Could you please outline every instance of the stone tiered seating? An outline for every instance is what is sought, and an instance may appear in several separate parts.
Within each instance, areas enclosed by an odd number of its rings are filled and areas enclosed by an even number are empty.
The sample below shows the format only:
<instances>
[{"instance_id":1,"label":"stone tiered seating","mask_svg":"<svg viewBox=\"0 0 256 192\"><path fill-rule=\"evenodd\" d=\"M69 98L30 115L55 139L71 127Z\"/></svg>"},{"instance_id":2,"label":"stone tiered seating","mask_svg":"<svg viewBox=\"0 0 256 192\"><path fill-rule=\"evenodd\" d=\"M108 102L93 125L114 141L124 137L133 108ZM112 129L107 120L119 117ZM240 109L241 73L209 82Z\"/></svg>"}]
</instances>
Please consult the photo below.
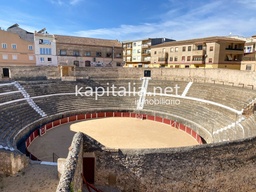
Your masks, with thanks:
<instances>
[{"instance_id":1,"label":"stone tiered seating","mask_svg":"<svg viewBox=\"0 0 256 192\"><path fill-rule=\"evenodd\" d=\"M159 87L161 87L162 91L163 94L165 89L169 92L165 92L168 94L172 94L176 95L176 91L174 87L180 87L178 88L177 89L177 95L181 95L183 92L185 88L188 83L189 82L179 81L173 81L165 80L167 81L159 80L149 80L148 89L147 91L150 92L154 92L154 88L156 89L156 93L160 93L160 89L156 88ZM173 93L170 93L171 88L173 89ZM166 89L167 88L169 89Z\"/></svg>"},{"instance_id":2,"label":"stone tiered seating","mask_svg":"<svg viewBox=\"0 0 256 192\"><path fill-rule=\"evenodd\" d=\"M1 106L0 113L0 141L3 142L8 143L6 144L11 145L10 143L17 132L26 125L27 125L41 118L40 115L33 110L26 101L20 101L22 102L18 102L6 105Z\"/></svg>"},{"instance_id":3,"label":"stone tiered seating","mask_svg":"<svg viewBox=\"0 0 256 192\"><path fill-rule=\"evenodd\" d=\"M207 129L210 132L212 132L228 125L236 121L236 114L222 108L204 103L197 101L193 101L185 99L181 99L180 98L176 99L179 100L181 104L177 105L176 104L170 105L163 105L159 104L153 105L145 103L144 108L145 109L158 111L167 113L175 115L200 125ZM160 96L147 96L146 99L148 100L152 100L156 99L160 101L163 100L171 100L169 101L175 100L175 98Z\"/></svg>"},{"instance_id":4,"label":"stone tiered seating","mask_svg":"<svg viewBox=\"0 0 256 192\"><path fill-rule=\"evenodd\" d=\"M2 85L0 82L0 103L2 103L14 100L23 98L22 94L21 93L17 93L17 92L13 93L11 92L18 91L18 89L13 85L15 84L12 84L6 85L2 83Z\"/></svg>"},{"instance_id":5,"label":"stone tiered seating","mask_svg":"<svg viewBox=\"0 0 256 192\"><path fill-rule=\"evenodd\" d=\"M86 80L79 80L75 82L63 82L58 80L38 81L27 81L19 82L28 93L33 100L48 116L67 113L71 111L76 112L90 110L105 110L109 109L124 110L136 110L137 105L136 101L139 99L139 95L122 97L109 95L99 96L97 101L94 96L75 96L75 86L82 87L91 87L94 89L97 87L104 87L105 89L113 84L117 87L125 87L128 92L128 84L138 92L143 80L137 79L132 80L124 79L95 80L90 79ZM198 125L211 133L229 125L237 121L239 117L234 113L223 108L197 101L187 100L188 99L160 96L146 96L146 100L157 99L181 100L179 105L157 105L145 104L143 110L149 112L154 112L168 115L173 119L186 125L189 124L196 130ZM240 110L242 109L245 103L256 96L256 92L251 90L228 86L209 84L193 83L186 96L204 99L216 102ZM5 142L11 143L12 138L21 128L42 118L25 100L19 102L3 105L0 109L0 143ZM182 94L188 82L176 81L170 81L150 80L147 92L153 92L154 87L161 87L163 91L167 87L174 88L176 84L179 86L178 95ZM216 141L221 141L227 138L236 139L235 133L241 132L241 128L239 126L225 131L221 134L215 136ZM241 124L245 127L245 135L249 137L251 129L254 129L253 123L256 119L250 118ZM9 99L0 96L0 103L12 100L23 98L21 93L8 95ZM17 87L13 86L0 86L0 91L17 91ZM53 95L53 94L63 93L63 95ZM229 136L230 132L234 135ZM65 93L73 93L69 95Z\"/></svg>"},{"instance_id":6,"label":"stone tiered seating","mask_svg":"<svg viewBox=\"0 0 256 192\"><path fill-rule=\"evenodd\" d=\"M132 109L132 110L136 109L136 105L135 100L139 98L137 96L123 97L116 96L116 97L106 95L98 97L98 101L97 99L96 101L94 96L82 96L68 95L65 95L61 96L51 96L53 97L40 98L34 99L35 103L49 116L51 115L63 113L71 111L78 111L89 110L102 109L100 110L109 109ZM44 104L47 103L47 105Z\"/></svg>"},{"instance_id":7,"label":"stone tiered seating","mask_svg":"<svg viewBox=\"0 0 256 192\"><path fill-rule=\"evenodd\" d=\"M188 92L186 96L194 97L208 100L212 101L231 107L235 109L240 110L244 108L246 104L248 104L250 100L256 98L256 92L253 90L246 89L242 88L229 86L225 85L197 83L193 83Z\"/></svg>"}]
</instances>

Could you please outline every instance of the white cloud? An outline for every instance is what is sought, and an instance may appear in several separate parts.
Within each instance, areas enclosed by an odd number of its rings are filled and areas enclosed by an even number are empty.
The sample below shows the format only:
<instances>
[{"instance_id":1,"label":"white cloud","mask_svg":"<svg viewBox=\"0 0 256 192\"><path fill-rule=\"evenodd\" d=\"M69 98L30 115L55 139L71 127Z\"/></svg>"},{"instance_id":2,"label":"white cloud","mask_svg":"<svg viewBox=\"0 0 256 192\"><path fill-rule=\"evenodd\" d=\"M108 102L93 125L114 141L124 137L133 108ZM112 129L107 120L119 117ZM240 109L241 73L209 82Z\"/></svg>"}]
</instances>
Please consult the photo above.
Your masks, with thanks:
<instances>
[{"instance_id":1,"label":"white cloud","mask_svg":"<svg viewBox=\"0 0 256 192\"><path fill-rule=\"evenodd\" d=\"M56 5L63 6L67 6L72 5L72 6L76 5L82 1L83 0L50 0L51 3Z\"/></svg>"},{"instance_id":2,"label":"white cloud","mask_svg":"<svg viewBox=\"0 0 256 192\"><path fill-rule=\"evenodd\" d=\"M57 4L57 5L61 6L65 3L61 0L51 0L49 1L53 4Z\"/></svg>"},{"instance_id":3,"label":"white cloud","mask_svg":"<svg viewBox=\"0 0 256 192\"><path fill-rule=\"evenodd\" d=\"M118 27L110 28L102 28L90 30L84 30L73 33L76 35L88 37L117 39L122 40L137 39L153 37L161 37L172 38L177 40L193 38L197 38L211 36L227 36L231 32L236 35L250 36L256 34L254 26L256 22L256 15L251 12L247 6L236 8L243 2L236 2L221 0L218 0L207 3L202 3L196 6L180 3L174 7L170 6L166 13L162 14L159 21L155 23L147 23L139 25L127 25L123 24ZM251 3L256 2L256 0L243 0ZM169 3L173 3L173 0L170 0Z\"/></svg>"},{"instance_id":4,"label":"white cloud","mask_svg":"<svg viewBox=\"0 0 256 192\"><path fill-rule=\"evenodd\" d=\"M71 5L75 5L79 3L80 2L82 1L80 0L72 0L69 2Z\"/></svg>"}]
</instances>

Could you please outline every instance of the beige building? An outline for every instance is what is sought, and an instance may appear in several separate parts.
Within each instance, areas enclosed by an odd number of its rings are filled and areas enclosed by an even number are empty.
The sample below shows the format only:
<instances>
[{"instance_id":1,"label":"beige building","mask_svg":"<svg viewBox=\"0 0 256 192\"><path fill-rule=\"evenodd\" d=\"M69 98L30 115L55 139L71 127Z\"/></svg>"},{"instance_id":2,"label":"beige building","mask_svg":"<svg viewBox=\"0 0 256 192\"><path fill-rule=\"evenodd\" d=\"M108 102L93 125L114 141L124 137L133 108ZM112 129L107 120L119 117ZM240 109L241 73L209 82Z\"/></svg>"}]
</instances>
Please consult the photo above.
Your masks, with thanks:
<instances>
[{"instance_id":1,"label":"beige building","mask_svg":"<svg viewBox=\"0 0 256 192\"><path fill-rule=\"evenodd\" d=\"M246 41L244 49L244 56L242 61L241 68L239 69L243 70L252 71L256 71L256 35L255 35L250 38L246 38Z\"/></svg>"},{"instance_id":2,"label":"beige building","mask_svg":"<svg viewBox=\"0 0 256 192\"><path fill-rule=\"evenodd\" d=\"M0 30L0 65L3 66L32 66L36 64L36 62L34 52L34 44L33 42L22 39L19 35L14 33L2 30Z\"/></svg>"},{"instance_id":3,"label":"beige building","mask_svg":"<svg viewBox=\"0 0 256 192\"><path fill-rule=\"evenodd\" d=\"M122 47L123 45L123 60L125 63L125 67L150 67L151 55L151 46L163 43L166 42L173 41L175 41L170 39L164 38L149 38L147 39L131 41L124 41Z\"/></svg>"},{"instance_id":4,"label":"beige building","mask_svg":"<svg viewBox=\"0 0 256 192\"><path fill-rule=\"evenodd\" d=\"M89 38L69 36L55 35L56 41L56 51L58 59L58 65L66 66L89 67L118 67L122 66L122 45L119 41L115 40L98 39L94 38Z\"/></svg>"},{"instance_id":5,"label":"beige building","mask_svg":"<svg viewBox=\"0 0 256 192\"><path fill-rule=\"evenodd\" d=\"M243 57L245 41L237 39L226 37L206 37L208 38L203 38L187 40L167 42L162 44L156 45L151 48L151 65L154 67L183 68L219 68L240 69L241 63Z\"/></svg>"}]
</instances>

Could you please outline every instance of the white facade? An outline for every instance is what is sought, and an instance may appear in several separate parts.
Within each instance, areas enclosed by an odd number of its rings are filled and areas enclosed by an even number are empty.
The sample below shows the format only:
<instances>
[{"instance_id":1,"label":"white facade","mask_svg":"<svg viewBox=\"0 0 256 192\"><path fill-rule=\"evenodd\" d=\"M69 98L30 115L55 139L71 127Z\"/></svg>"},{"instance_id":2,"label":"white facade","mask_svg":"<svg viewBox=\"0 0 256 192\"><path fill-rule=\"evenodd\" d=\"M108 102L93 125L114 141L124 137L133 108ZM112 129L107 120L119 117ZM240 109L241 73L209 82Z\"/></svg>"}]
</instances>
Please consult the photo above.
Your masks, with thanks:
<instances>
[{"instance_id":1,"label":"white facade","mask_svg":"<svg viewBox=\"0 0 256 192\"><path fill-rule=\"evenodd\" d=\"M46 33L35 33L34 37L35 49L36 65L45 66L56 66L58 65L56 51L56 41L54 35L50 35Z\"/></svg>"},{"instance_id":2,"label":"white facade","mask_svg":"<svg viewBox=\"0 0 256 192\"><path fill-rule=\"evenodd\" d=\"M141 62L142 46L142 41L134 41L132 47L133 47L132 52L132 62Z\"/></svg>"}]
</instances>

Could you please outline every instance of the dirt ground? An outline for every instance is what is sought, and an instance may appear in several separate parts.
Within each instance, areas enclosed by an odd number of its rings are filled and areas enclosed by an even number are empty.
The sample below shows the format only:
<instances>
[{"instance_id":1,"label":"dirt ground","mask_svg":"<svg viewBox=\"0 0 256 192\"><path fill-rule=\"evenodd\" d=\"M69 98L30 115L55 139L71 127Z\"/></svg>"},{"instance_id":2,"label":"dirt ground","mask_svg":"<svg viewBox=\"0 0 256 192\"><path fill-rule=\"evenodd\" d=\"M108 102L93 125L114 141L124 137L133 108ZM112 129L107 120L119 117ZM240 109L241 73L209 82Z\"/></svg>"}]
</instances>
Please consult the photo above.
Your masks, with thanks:
<instances>
[{"instance_id":1,"label":"dirt ground","mask_svg":"<svg viewBox=\"0 0 256 192\"><path fill-rule=\"evenodd\" d=\"M196 140L192 137L184 132L170 126L152 121L129 118L106 118L102 119L95 119L87 121L80 121L75 123L71 123L59 126L48 131L44 136L40 137L33 141L29 148L30 152L43 161L53 161L52 153L56 153L59 157L66 158L68 153L68 149L75 133L79 131L83 132L92 137L104 145L109 148L156 148L177 147L195 145L197 144ZM43 192L56 191L57 186L59 181L57 177L57 166L42 165L33 163L16 175L7 177L0 177L0 192Z\"/></svg>"},{"instance_id":2,"label":"dirt ground","mask_svg":"<svg viewBox=\"0 0 256 192\"><path fill-rule=\"evenodd\" d=\"M13 176L3 177L0 178L0 191L3 192L52 192L56 191L56 190L59 180L57 176L57 168L58 167L54 166L35 164L30 164L29 166L24 169L20 172Z\"/></svg>"},{"instance_id":3,"label":"dirt ground","mask_svg":"<svg viewBox=\"0 0 256 192\"><path fill-rule=\"evenodd\" d=\"M72 140L74 134L79 131L85 133L99 142L109 148L164 148L196 145L197 141L193 137L182 131L162 123L160 123L148 120L143 120L131 118L118 118L108 118L96 119L85 121L80 121L75 123L62 125L55 128L49 131L42 137L40 137L33 141L29 148L30 152L41 160L46 161L52 161L53 157L52 156L53 153L57 154L59 157L66 158L68 153L68 148Z\"/></svg>"}]
</instances>

